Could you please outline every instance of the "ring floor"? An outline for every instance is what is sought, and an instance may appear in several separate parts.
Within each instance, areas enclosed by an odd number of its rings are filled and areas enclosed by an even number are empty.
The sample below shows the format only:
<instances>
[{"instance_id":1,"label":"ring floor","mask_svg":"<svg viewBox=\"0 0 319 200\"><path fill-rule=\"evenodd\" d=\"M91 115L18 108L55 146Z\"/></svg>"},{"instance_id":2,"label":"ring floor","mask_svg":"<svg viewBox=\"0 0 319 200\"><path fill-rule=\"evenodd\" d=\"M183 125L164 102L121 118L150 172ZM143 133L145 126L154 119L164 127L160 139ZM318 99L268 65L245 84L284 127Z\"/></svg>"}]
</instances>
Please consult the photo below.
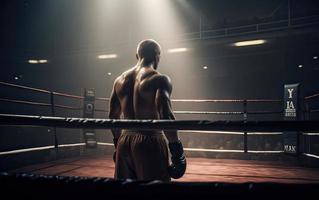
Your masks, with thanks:
<instances>
[{"instance_id":1,"label":"ring floor","mask_svg":"<svg viewBox=\"0 0 319 200\"><path fill-rule=\"evenodd\" d=\"M315 168L309 168L292 165L277 161L267 161L245 160L223 159L197 158L188 158L188 165L186 173L181 179L175 181L190 182L222 182L233 183L256 182L294 183L319 183L319 170ZM110 155L104 155L102 156L83 156L70 159L64 159L40 164L32 165L14 170L9 172L20 173L29 173L47 175L72 176L101 177L112 178L114 173L114 164Z\"/></svg>"}]
</instances>

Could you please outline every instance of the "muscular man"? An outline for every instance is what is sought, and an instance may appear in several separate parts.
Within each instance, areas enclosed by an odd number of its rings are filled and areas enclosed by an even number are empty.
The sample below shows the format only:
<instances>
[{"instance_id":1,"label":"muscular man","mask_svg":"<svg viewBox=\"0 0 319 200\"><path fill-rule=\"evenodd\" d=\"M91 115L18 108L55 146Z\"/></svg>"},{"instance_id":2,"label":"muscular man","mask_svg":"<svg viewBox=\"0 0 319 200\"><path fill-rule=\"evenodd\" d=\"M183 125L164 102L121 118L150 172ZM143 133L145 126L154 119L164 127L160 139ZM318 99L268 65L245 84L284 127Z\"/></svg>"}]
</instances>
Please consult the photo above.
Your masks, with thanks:
<instances>
[{"instance_id":1,"label":"muscular man","mask_svg":"<svg viewBox=\"0 0 319 200\"><path fill-rule=\"evenodd\" d=\"M138 60L137 65L126 71L115 80L110 100L109 119L119 119L121 115L126 119L175 119L171 106L170 97L172 90L172 85L168 76L160 74L157 69L160 58L161 47L155 40L144 40L138 44L136 56ZM115 179L125 179L127 178L139 180L157 180L170 181L170 178L179 178L184 175L186 168L186 159L184 154L183 147L176 130L161 131L137 130L128 130L112 129L115 152L113 157L115 162ZM166 141L164 135L166 136L171 156L172 164L169 166L168 150Z\"/></svg>"}]
</instances>

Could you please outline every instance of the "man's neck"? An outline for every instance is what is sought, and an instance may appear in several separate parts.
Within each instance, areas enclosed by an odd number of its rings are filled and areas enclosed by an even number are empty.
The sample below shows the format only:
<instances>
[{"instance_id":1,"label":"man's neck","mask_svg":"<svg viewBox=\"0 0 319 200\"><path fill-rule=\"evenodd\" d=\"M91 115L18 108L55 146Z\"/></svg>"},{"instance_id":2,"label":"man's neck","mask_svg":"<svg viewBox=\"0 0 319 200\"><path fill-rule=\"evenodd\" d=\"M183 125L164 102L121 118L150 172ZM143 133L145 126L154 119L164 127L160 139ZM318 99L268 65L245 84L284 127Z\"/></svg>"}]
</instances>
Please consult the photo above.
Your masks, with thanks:
<instances>
[{"instance_id":1,"label":"man's neck","mask_svg":"<svg viewBox=\"0 0 319 200\"><path fill-rule=\"evenodd\" d=\"M154 70L154 63L152 62L153 63L148 63L146 64L143 59L141 60L139 60L137 64L137 67L140 68L153 68Z\"/></svg>"}]
</instances>

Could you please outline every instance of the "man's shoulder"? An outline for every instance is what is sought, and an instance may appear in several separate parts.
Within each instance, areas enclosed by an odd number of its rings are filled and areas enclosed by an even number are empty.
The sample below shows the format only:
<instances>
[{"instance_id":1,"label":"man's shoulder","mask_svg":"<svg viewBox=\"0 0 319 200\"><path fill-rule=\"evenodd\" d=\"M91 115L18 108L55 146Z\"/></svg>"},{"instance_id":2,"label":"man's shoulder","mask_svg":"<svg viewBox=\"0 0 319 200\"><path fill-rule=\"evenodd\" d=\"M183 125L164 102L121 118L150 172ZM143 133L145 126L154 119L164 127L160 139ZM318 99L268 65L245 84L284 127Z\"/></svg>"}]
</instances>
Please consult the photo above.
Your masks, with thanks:
<instances>
[{"instance_id":1,"label":"man's shoulder","mask_svg":"<svg viewBox=\"0 0 319 200\"><path fill-rule=\"evenodd\" d=\"M171 90L172 86L170 77L167 75L158 73L156 76L155 78L154 76L154 82L157 82L155 83L154 84L158 85L155 87L160 88L167 90Z\"/></svg>"},{"instance_id":2,"label":"man's shoulder","mask_svg":"<svg viewBox=\"0 0 319 200\"><path fill-rule=\"evenodd\" d=\"M135 68L131 68L125 71L115 79L114 83L117 84L119 82L124 80L133 75L134 69Z\"/></svg>"},{"instance_id":3,"label":"man's shoulder","mask_svg":"<svg viewBox=\"0 0 319 200\"><path fill-rule=\"evenodd\" d=\"M171 84L171 80L169 76L167 75L158 73L156 76L157 81L158 81L162 84Z\"/></svg>"}]
</instances>

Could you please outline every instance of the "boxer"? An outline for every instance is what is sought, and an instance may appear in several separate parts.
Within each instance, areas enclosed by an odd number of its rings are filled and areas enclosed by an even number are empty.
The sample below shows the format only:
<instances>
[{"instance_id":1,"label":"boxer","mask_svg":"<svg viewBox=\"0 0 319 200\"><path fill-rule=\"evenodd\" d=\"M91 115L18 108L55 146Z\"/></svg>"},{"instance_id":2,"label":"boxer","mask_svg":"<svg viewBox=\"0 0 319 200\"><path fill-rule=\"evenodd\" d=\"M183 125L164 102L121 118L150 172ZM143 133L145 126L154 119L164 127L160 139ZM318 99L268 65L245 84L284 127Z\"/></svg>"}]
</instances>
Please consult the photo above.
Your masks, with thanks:
<instances>
[{"instance_id":1,"label":"boxer","mask_svg":"<svg viewBox=\"0 0 319 200\"><path fill-rule=\"evenodd\" d=\"M109 115L109 119L118 119L122 118L127 119L165 119L174 120L175 118L172 110L170 98L172 91L172 84L169 77L158 72L157 70L160 59L161 49L160 45L154 40L149 39L141 41L138 45L136 56L138 61L136 65L123 73L115 80L110 98ZM115 162L115 179L155 180L170 181L172 177L176 179L183 176L186 170L186 158L183 150L183 146L179 138L176 130L155 131L145 130L128 130L112 129L113 138L115 149L113 158ZM168 149L171 154L171 165L169 162Z\"/></svg>"}]
</instances>

